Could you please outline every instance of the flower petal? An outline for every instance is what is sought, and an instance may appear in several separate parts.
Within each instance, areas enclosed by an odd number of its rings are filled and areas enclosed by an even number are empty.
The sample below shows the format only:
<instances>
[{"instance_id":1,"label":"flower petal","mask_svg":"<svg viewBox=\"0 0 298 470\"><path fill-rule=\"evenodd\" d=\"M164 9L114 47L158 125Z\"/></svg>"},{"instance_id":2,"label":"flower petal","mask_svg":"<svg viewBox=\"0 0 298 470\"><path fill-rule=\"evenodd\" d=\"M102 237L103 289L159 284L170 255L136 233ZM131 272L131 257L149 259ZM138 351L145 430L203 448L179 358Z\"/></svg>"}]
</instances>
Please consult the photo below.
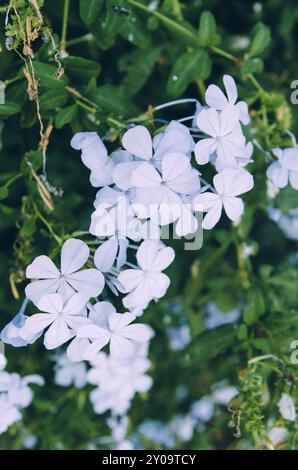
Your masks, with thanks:
<instances>
[{"instance_id":1,"label":"flower petal","mask_svg":"<svg viewBox=\"0 0 298 470\"><path fill-rule=\"evenodd\" d=\"M132 185L138 188L154 188L160 185L162 180L160 175L153 165L147 163L143 163L136 168L133 172L131 177L131 181Z\"/></svg>"},{"instance_id":2,"label":"flower petal","mask_svg":"<svg viewBox=\"0 0 298 470\"><path fill-rule=\"evenodd\" d=\"M198 128L205 133L215 138L219 135L220 129L220 119L219 114L215 109L211 108L207 110L205 109L204 109L199 113L196 120Z\"/></svg>"},{"instance_id":3,"label":"flower petal","mask_svg":"<svg viewBox=\"0 0 298 470\"><path fill-rule=\"evenodd\" d=\"M39 310L43 312L47 312L55 314L58 314L62 312L63 308L63 301L60 295L58 294L50 294L42 297L39 302L37 306Z\"/></svg>"},{"instance_id":4,"label":"flower petal","mask_svg":"<svg viewBox=\"0 0 298 470\"><path fill-rule=\"evenodd\" d=\"M233 104L232 105L236 103L238 97L238 93L235 81L230 75L225 75L223 76L223 80L225 87L225 88L227 95L229 104Z\"/></svg>"},{"instance_id":5,"label":"flower petal","mask_svg":"<svg viewBox=\"0 0 298 470\"><path fill-rule=\"evenodd\" d=\"M219 87L213 84L212 84L208 86L208 87L205 94L205 100L209 107L217 109L215 110L222 110L228 103L228 101L226 97L222 91Z\"/></svg>"},{"instance_id":6,"label":"flower petal","mask_svg":"<svg viewBox=\"0 0 298 470\"><path fill-rule=\"evenodd\" d=\"M94 263L97 269L102 272L105 273L109 272L113 265L115 261L117 255L118 249L119 244L117 238L111 238L103 243L96 251L94 255Z\"/></svg>"},{"instance_id":7,"label":"flower petal","mask_svg":"<svg viewBox=\"0 0 298 470\"><path fill-rule=\"evenodd\" d=\"M37 305L42 296L49 294L52 294L57 292L60 283L59 278L54 278L56 279L42 280L32 282L26 286L25 291L26 297L30 300L36 305Z\"/></svg>"},{"instance_id":8,"label":"flower petal","mask_svg":"<svg viewBox=\"0 0 298 470\"><path fill-rule=\"evenodd\" d=\"M137 252L137 257L138 265L144 270L149 270L151 266L152 261L156 256L158 252L159 245L159 241L155 240L145 240L140 246Z\"/></svg>"},{"instance_id":9,"label":"flower petal","mask_svg":"<svg viewBox=\"0 0 298 470\"><path fill-rule=\"evenodd\" d=\"M209 158L211 154L215 151L217 147L217 143L215 139L211 138L207 138L201 140L196 143L194 151L195 153L195 158L197 162L199 165L203 165L209 162Z\"/></svg>"},{"instance_id":10,"label":"flower petal","mask_svg":"<svg viewBox=\"0 0 298 470\"><path fill-rule=\"evenodd\" d=\"M217 203L210 209L204 218L202 225L203 228L208 230L213 228L217 223L219 220L221 216L222 210L222 203L220 199L218 199Z\"/></svg>"},{"instance_id":11,"label":"flower petal","mask_svg":"<svg viewBox=\"0 0 298 470\"><path fill-rule=\"evenodd\" d=\"M27 319L24 326L20 329L20 334L21 338L26 339L31 336L41 332L57 319L57 315L55 314L38 313L28 318Z\"/></svg>"},{"instance_id":12,"label":"flower petal","mask_svg":"<svg viewBox=\"0 0 298 470\"><path fill-rule=\"evenodd\" d=\"M72 336L72 335L64 319L62 318L57 318L52 324L45 334L44 339L44 344L46 348L50 350L56 348L60 346L69 340Z\"/></svg>"},{"instance_id":13,"label":"flower petal","mask_svg":"<svg viewBox=\"0 0 298 470\"><path fill-rule=\"evenodd\" d=\"M112 313L109 317L108 321L109 323L109 329L112 331L117 331L122 329L123 328L127 327L131 322L135 320L136 317L133 314L129 313L120 314L118 313Z\"/></svg>"},{"instance_id":14,"label":"flower petal","mask_svg":"<svg viewBox=\"0 0 298 470\"><path fill-rule=\"evenodd\" d=\"M244 206L243 202L240 198L236 197L230 197L225 199L224 198L223 205L226 213L229 218L233 221L237 221L241 216L244 210Z\"/></svg>"},{"instance_id":15,"label":"flower petal","mask_svg":"<svg viewBox=\"0 0 298 470\"><path fill-rule=\"evenodd\" d=\"M70 274L75 272L81 268L85 264L89 257L90 252L87 244L82 241L77 239L71 238L66 241L63 245L61 252L61 270L62 274Z\"/></svg>"},{"instance_id":16,"label":"flower petal","mask_svg":"<svg viewBox=\"0 0 298 470\"><path fill-rule=\"evenodd\" d=\"M105 282L102 273L95 269L86 269L72 274L67 276L67 281L76 291L81 292L85 294L90 297L97 297L102 291L104 287Z\"/></svg>"},{"instance_id":17,"label":"flower petal","mask_svg":"<svg viewBox=\"0 0 298 470\"><path fill-rule=\"evenodd\" d=\"M133 155L142 159L146 160L150 160L152 157L152 140L149 131L143 126L138 125L133 128L128 130L124 135L122 139L122 143L124 148Z\"/></svg>"},{"instance_id":18,"label":"flower petal","mask_svg":"<svg viewBox=\"0 0 298 470\"><path fill-rule=\"evenodd\" d=\"M53 262L49 257L43 255L38 257L26 268L26 277L29 279L54 279L56 278L61 274Z\"/></svg>"}]
</instances>

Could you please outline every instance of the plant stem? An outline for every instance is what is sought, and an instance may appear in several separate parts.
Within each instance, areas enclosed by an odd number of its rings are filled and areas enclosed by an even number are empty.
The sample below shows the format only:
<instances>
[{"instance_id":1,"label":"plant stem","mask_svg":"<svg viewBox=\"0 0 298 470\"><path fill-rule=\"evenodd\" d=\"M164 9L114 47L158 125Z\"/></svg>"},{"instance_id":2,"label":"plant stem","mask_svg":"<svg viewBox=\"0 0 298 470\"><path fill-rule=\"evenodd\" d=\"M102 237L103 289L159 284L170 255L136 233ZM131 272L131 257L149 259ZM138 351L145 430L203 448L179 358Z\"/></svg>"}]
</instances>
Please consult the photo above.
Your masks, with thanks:
<instances>
[{"instance_id":1,"label":"plant stem","mask_svg":"<svg viewBox=\"0 0 298 470\"><path fill-rule=\"evenodd\" d=\"M47 228L49 232L53 237L59 245L62 245L62 241L60 237L56 234L51 226L48 222L40 212L36 204L34 204L34 209L37 216L43 223Z\"/></svg>"},{"instance_id":2,"label":"plant stem","mask_svg":"<svg viewBox=\"0 0 298 470\"><path fill-rule=\"evenodd\" d=\"M260 94L264 94L265 92L264 88L261 85L254 76L254 75L250 73L251 74L247 74L247 77L248 79L252 84L259 92Z\"/></svg>"},{"instance_id":3,"label":"plant stem","mask_svg":"<svg viewBox=\"0 0 298 470\"><path fill-rule=\"evenodd\" d=\"M213 46L210 49L210 50L218 55L219 55L225 58L234 62L237 62L237 58L231 54L217 47Z\"/></svg>"},{"instance_id":4,"label":"plant stem","mask_svg":"<svg viewBox=\"0 0 298 470\"><path fill-rule=\"evenodd\" d=\"M66 41L68 24L69 10L69 8L70 0L64 0L63 20L62 27L61 39L60 48L60 53L61 53L65 52L66 48Z\"/></svg>"},{"instance_id":5,"label":"plant stem","mask_svg":"<svg viewBox=\"0 0 298 470\"><path fill-rule=\"evenodd\" d=\"M171 29L183 35L191 42L193 46L198 46L199 42L198 38L194 32L182 25L176 21L161 13L156 10L154 10L136 0L127 0L129 4L133 5L138 8L154 16L163 22L167 26Z\"/></svg>"},{"instance_id":6,"label":"plant stem","mask_svg":"<svg viewBox=\"0 0 298 470\"><path fill-rule=\"evenodd\" d=\"M93 40L93 35L90 33L88 33L84 35L76 38L71 39L66 42L66 46L69 47L77 45L85 42L89 42Z\"/></svg>"}]
</instances>

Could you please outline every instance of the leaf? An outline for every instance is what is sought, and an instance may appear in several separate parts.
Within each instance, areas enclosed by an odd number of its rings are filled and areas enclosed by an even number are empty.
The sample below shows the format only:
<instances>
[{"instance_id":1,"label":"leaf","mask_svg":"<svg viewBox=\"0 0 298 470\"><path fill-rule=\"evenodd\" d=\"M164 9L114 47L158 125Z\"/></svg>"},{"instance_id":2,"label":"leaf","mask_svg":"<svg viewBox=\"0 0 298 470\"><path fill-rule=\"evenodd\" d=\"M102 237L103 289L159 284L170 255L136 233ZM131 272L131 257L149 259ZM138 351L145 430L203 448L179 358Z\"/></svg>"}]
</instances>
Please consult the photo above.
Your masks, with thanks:
<instances>
[{"instance_id":1,"label":"leaf","mask_svg":"<svg viewBox=\"0 0 298 470\"><path fill-rule=\"evenodd\" d=\"M0 104L0 118L7 118L11 116L20 112L21 111L21 107L17 104L13 102L9 101L6 101L5 104Z\"/></svg>"},{"instance_id":2,"label":"leaf","mask_svg":"<svg viewBox=\"0 0 298 470\"><path fill-rule=\"evenodd\" d=\"M68 74L72 77L86 81L92 78L97 78L101 72L101 68L100 64L94 61L81 57L73 56L69 56L62 61Z\"/></svg>"},{"instance_id":3,"label":"leaf","mask_svg":"<svg viewBox=\"0 0 298 470\"><path fill-rule=\"evenodd\" d=\"M232 347L237 337L237 329L235 325L224 325L217 328L210 330L206 330L194 339L186 350L187 356L190 356L190 362L201 362L211 358L215 357L223 352L226 348Z\"/></svg>"},{"instance_id":4,"label":"leaf","mask_svg":"<svg viewBox=\"0 0 298 470\"><path fill-rule=\"evenodd\" d=\"M199 41L200 45L204 47L211 46L217 46L220 42L220 37L216 31L216 24L215 19L212 13L208 11L204 11L200 16L200 20L198 33Z\"/></svg>"},{"instance_id":5,"label":"leaf","mask_svg":"<svg viewBox=\"0 0 298 470\"><path fill-rule=\"evenodd\" d=\"M121 35L131 43L135 44L138 48L149 48L151 44L151 37L147 28L145 28L142 22L138 16L134 15L133 18L130 14L126 19L125 24L121 30Z\"/></svg>"},{"instance_id":6,"label":"leaf","mask_svg":"<svg viewBox=\"0 0 298 470\"><path fill-rule=\"evenodd\" d=\"M55 118L55 125L57 129L61 129L64 125L69 124L73 119L76 114L77 109L77 105L74 104L65 108L62 108L57 114Z\"/></svg>"},{"instance_id":7,"label":"leaf","mask_svg":"<svg viewBox=\"0 0 298 470\"><path fill-rule=\"evenodd\" d=\"M9 206L2 204L0 204L0 208L5 215L11 215L13 213L15 209Z\"/></svg>"},{"instance_id":8,"label":"leaf","mask_svg":"<svg viewBox=\"0 0 298 470\"><path fill-rule=\"evenodd\" d=\"M254 28L253 31L253 35L249 53L250 56L256 56L262 54L271 42L271 32L268 26L267 26L262 23L258 23Z\"/></svg>"},{"instance_id":9,"label":"leaf","mask_svg":"<svg viewBox=\"0 0 298 470\"><path fill-rule=\"evenodd\" d=\"M247 304L244 310L243 315L244 322L248 325L252 325L264 314L266 309L265 300L263 296L262 291L258 287L254 287L247 291Z\"/></svg>"},{"instance_id":10,"label":"leaf","mask_svg":"<svg viewBox=\"0 0 298 470\"><path fill-rule=\"evenodd\" d=\"M111 47L115 42L117 34L124 28L126 24L126 20L115 12L114 8L115 4L114 0L106 0L106 6L105 11L99 21L92 24L91 30L96 39L97 45L103 49L107 49Z\"/></svg>"},{"instance_id":11,"label":"leaf","mask_svg":"<svg viewBox=\"0 0 298 470\"><path fill-rule=\"evenodd\" d=\"M161 48L159 47L157 48L151 48L145 51L143 50L136 50L130 55L131 59L131 64L127 68L127 73L122 82L121 86L125 91L126 96L134 96L139 92L146 82L151 73L156 61L160 54Z\"/></svg>"},{"instance_id":12,"label":"leaf","mask_svg":"<svg viewBox=\"0 0 298 470\"><path fill-rule=\"evenodd\" d=\"M35 75L39 82L39 87L50 88L62 88L67 85L69 81L68 77L65 75L58 79L54 77L57 71L57 67L53 65L40 62L35 60L34 63L34 69Z\"/></svg>"},{"instance_id":13,"label":"leaf","mask_svg":"<svg viewBox=\"0 0 298 470\"><path fill-rule=\"evenodd\" d=\"M118 116L125 117L130 117L139 113L138 109L131 101L129 97L125 95L123 91L119 87L112 85L108 84L97 88L92 98L95 103L105 110Z\"/></svg>"},{"instance_id":14,"label":"leaf","mask_svg":"<svg viewBox=\"0 0 298 470\"><path fill-rule=\"evenodd\" d=\"M8 189L4 186L0 188L0 200L3 200L7 198L9 194L9 193Z\"/></svg>"},{"instance_id":15,"label":"leaf","mask_svg":"<svg viewBox=\"0 0 298 470\"><path fill-rule=\"evenodd\" d=\"M41 109L42 111L53 110L63 106L67 101L68 99L68 95L64 89L53 89L48 91L41 95L40 102Z\"/></svg>"},{"instance_id":16,"label":"leaf","mask_svg":"<svg viewBox=\"0 0 298 470\"><path fill-rule=\"evenodd\" d=\"M103 10L104 4L105 4L105 0L80 0L79 8L80 12L80 16L84 23L88 26L96 22L98 19Z\"/></svg>"},{"instance_id":17,"label":"leaf","mask_svg":"<svg viewBox=\"0 0 298 470\"><path fill-rule=\"evenodd\" d=\"M241 68L241 73L244 75L249 73L256 74L260 73L262 72L264 68L264 64L261 58L248 58L244 63Z\"/></svg>"},{"instance_id":18,"label":"leaf","mask_svg":"<svg viewBox=\"0 0 298 470\"><path fill-rule=\"evenodd\" d=\"M191 82L199 79L204 80L211 74L211 61L207 52L203 50L197 50L195 51L187 52L178 58L170 74L167 85L167 92L172 96L176 97L182 94Z\"/></svg>"}]
</instances>

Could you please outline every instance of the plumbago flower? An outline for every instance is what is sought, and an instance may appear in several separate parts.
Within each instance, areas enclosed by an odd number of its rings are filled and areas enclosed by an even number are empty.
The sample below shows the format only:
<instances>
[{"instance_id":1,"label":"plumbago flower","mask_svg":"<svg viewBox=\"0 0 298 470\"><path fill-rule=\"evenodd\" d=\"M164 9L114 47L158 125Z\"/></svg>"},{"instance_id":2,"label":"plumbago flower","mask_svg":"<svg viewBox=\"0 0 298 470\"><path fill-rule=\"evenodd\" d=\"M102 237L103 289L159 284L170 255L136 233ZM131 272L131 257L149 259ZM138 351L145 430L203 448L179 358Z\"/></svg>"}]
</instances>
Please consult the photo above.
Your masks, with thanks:
<instances>
[{"instance_id":1,"label":"plumbago flower","mask_svg":"<svg viewBox=\"0 0 298 470\"><path fill-rule=\"evenodd\" d=\"M207 191L195 197L193 202L197 208L201 206L202 210L207 213L203 221L202 227L206 229L212 229L218 222L221 216L223 207L227 215L232 221L238 221L240 218L244 210L244 206L243 202L238 196L252 189L254 184L252 175L244 169L230 169L226 168L212 179L216 191L215 193Z\"/></svg>"},{"instance_id":2,"label":"plumbago flower","mask_svg":"<svg viewBox=\"0 0 298 470\"><path fill-rule=\"evenodd\" d=\"M44 381L42 377L38 375L30 375L22 378L18 373L10 373L4 370L6 364L6 360L0 367L0 434L7 431L10 426L19 421L22 417L20 410L24 409L30 405L34 396L33 392L29 386L29 384L36 384L41 386L44 385Z\"/></svg>"},{"instance_id":3,"label":"plumbago flower","mask_svg":"<svg viewBox=\"0 0 298 470\"><path fill-rule=\"evenodd\" d=\"M145 373L151 368L151 363L146 356L148 353L148 344L143 344L137 347L133 358L118 362L112 357L102 352L95 356L91 363L91 368L87 374L87 379L88 383L98 386L90 393L90 399L96 413L102 413L110 409L114 414L121 415L125 414L130 407L131 401L137 392L147 392L152 386L152 378Z\"/></svg>"},{"instance_id":4,"label":"plumbago flower","mask_svg":"<svg viewBox=\"0 0 298 470\"><path fill-rule=\"evenodd\" d=\"M137 252L137 256L138 267L135 269L129 269L122 271L117 278L123 287L123 291L128 294L123 300L123 305L130 309L138 308L145 309L152 299L158 299L164 296L170 284L170 279L162 271L170 265L174 259L175 254L173 249L168 247L166 248L161 247L159 242L154 240L145 240L140 246Z\"/></svg>"},{"instance_id":5,"label":"plumbago flower","mask_svg":"<svg viewBox=\"0 0 298 470\"><path fill-rule=\"evenodd\" d=\"M223 78L226 93L226 97L219 87L213 84L209 85L206 91L205 98L206 102L208 106L217 110L222 111L226 106L230 105L237 109L239 116L239 120L246 126L250 121L250 117L248 112L248 108L247 104L243 101L236 103L238 98L238 94L237 87L235 81L232 77L228 75L224 75Z\"/></svg>"},{"instance_id":6,"label":"plumbago flower","mask_svg":"<svg viewBox=\"0 0 298 470\"><path fill-rule=\"evenodd\" d=\"M196 159L199 165L204 165L210 161L215 164L216 170L219 171L229 167L235 168L245 165L251 161L250 158L252 153L251 146L247 146L246 141L241 128L240 122L246 126L250 120L247 104L243 101L236 103L238 97L237 88L234 79L230 76L224 75L223 79L227 95L227 98L217 85L211 85L206 89L205 99L210 108L200 108L196 120L196 124L199 129L205 133L208 137L197 142L194 149Z\"/></svg>"},{"instance_id":7,"label":"plumbago flower","mask_svg":"<svg viewBox=\"0 0 298 470\"><path fill-rule=\"evenodd\" d=\"M44 344L47 349L54 349L65 343L74 336L77 329L80 325L89 322L85 310L86 305L89 299L83 293L75 293L68 301L64 302L62 297L58 294L51 294L42 297L37 306L40 311L45 313L38 313L26 319L25 323L20 333L25 340L35 334L41 333L47 328L44 338Z\"/></svg>"},{"instance_id":8,"label":"plumbago flower","mask_svg":"<svg viewBox=\"0 0 298 470\"><path fill-rule=\"evenodd\" d=\"M79 271L81 267L85 265L89 257L90 252L87 244L80 240L76 239L69 239L63 244L61 252L61 270L58 269L50 258L43 255L38 257L27 267L26 274L26 278L35 280L25 288L26 297L37 304L42 297L46 294L57 293L63 297L63 299L67 299L76 292L81 292L90 297L95 297L102 292L104 285L104 277L97 269L87 269Z\"/></svg>"},{"instance_id":9,"label":"plumbago flower","mask_svg":"<svg viewBox=\"0 0 298 470\"><path fill-rule=\"evenodd\" d=\"M110 154L96 132L79 132L72 139L71 144L74 149L81 150L82 163L90 170L90 181L92 186L99 189L95 197L89 232L91 240L86 243L78 239L70 238L62 245L59 269L47 255L38 256L27 268L26 277L32 281L25 288L26 300L19 313L2 331L1 340L15 346L25 346L34 342L42 335L45 347L50 350L66 345L66 354L59 356L55 369L56 382L62 386L84 387L86 380L97 386L90 396L95 412L102 413L108 410L115 414L124 415L129 408L135 393L149 391L153 381L147 374L151 364L148 358L148 343L155 334L149 325L134 322L152 300L158 301L165 295L171 280L163 271L174 261L175 251L161 242L162 228L174 223L177 236L186 236L194 233L198 226L195 214L198 210L206 213L202 227L211 230L219 220L223 209L232 221L238 220L245 208L239 196L253 188L253 177L245 168L252 160L253 147L244 137L241 126L250 122L245 102L237 103L237 90L234 80L228 76L223 76L227 97L213 84L206 91L207 108L199 106L196 121L197 127L208 136L194 143L190 128L174 120L161 132L152 137L144 125L131 126L122 136L122 147ZM6 406L6 426L20 418L18 405L11 398L8 407L7 392L3 399L0 388L0 412ZM217 173L213 179L214 189L201 178L201 174L193 165L193 154L199 166L210 162ZM296 160L285 152L278 163L287 173L291 183L295 180ZM105 284L121 299L126 312L119 314L104 288ZM30 316L25 314L26 303L30 300L37 306L38 312ZM87 243L92 246L92 256Z\"/></svg>"},{"instance_id":10,"label":"plumbago flower","mask_svg":"<svg viewBox=\"0 0 298 470\"><path fill-rule=\"evenodd\" d=\"M271 163L267 170L267 176L273 183L276 187L281 188L285 188L289 182L293 189L298 190L298 147L291 148L283 149L277 148L273 149L273 154L279 159Z\"/></svg>"},{"instance_id":11,"label":"plumbago flower","mask_svg":"<svg viewBox=\"0 0 298 470\"><path fill-rule=\"evenodd\" d=\"M122 314L109 312L108 316L101 316L99 319L98 324L84 325L79 328L77 332L78 338L87 338L91 340L91 344L86 348L83 354L83 358L87 360L91 359L105 346L109 344L110 353L112 357L120 360L133 356L136 347L135 343L146 343L153 335L153 331L149 326L135 323L131 324L136 318L133 314L129 313Z\"/></svg>"}]
</instances>

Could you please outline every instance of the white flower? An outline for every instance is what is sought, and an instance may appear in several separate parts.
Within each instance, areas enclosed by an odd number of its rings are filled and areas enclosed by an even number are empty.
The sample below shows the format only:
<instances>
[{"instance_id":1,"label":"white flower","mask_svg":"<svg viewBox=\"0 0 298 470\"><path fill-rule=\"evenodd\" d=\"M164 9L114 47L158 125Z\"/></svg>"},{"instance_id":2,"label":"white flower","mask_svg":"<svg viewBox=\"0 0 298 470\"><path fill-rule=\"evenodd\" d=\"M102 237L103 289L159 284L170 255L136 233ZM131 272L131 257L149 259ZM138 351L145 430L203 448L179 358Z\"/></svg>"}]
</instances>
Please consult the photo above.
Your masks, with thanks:
<instances>
[{"instance_id":1,"label":"white flower","mask_svg":"<svg viewBox=\"0 0 298 470\"><path fill-rule=\"evenodd\" d=\"M35 342L40 335L40 333L32 335L32 337L28 336L27 341L20 337L20 332L25 323L28 316L20 313L13 318L11 322L6 325L2 331L0 337L1 341L6 344L9 344L15 347L19 347L26 346Z\"/></svg>"},{"instance_id":2,"label":"white flower","mask_svg":"<svg viewBox=\"0 0 298 470\"><path fill-rule=\"evenodd\" d=\"M164 156L169 153L189 154L193 147L193 140L187 127L173 120L167 127L165 131L159 134L152 139L148 130L143 126L138 125L128 130L123 136L122 143L128 154L133 156L134 160L126 155L124 161L115 166L113 173L113 180L118 187L123 190L128 190L131 186L131 175L133 171L144 160L158 165Z\"/></svg>"},{"instance_id":3,"label":"white flower","mask_svg":"<svg viewBox=\"0 0 298 470\"><path fill-rule=\"evenodd\" d=\"M18 373L9 373L3 370L0 374L0 434L4 432L13 424L21 419L21 414L19 410L29 406L33 398L33 393L28 384L33 383L39 385L44 385L44 381L42 377L38 375L30 375L22 378Z\"/></svg>"},{"instance_id":4,"label":"white flower","mask_svg":"<svg viewBox=\"0 0 298 470\"><path fill-rule=\"evenodd\" d=\"M228 75L223 76L224 87L225 85L226 97L218 86L212 84L207 88L205 96L206 103L212 108L218 110L222 110L228 105L234 106L238 110L239 114L239 119L243 124L247 125L250 120L247 104L243 101L236 103L238 98L238 94L236 85L235 81L232 77Z\"/></svg>"},{"instance_id":5,"label":"white flower","mask_svg":"<svg viewBox=\"0 0 298 470\"><path fill-rule=\"evenodd\" d=\"M136 126L125 133L122 140L123 147L131 154L136 157L143 160L160 159L165 155L169 153L181 153L186 154L192 149L193 141L189 131L185 126L173 120L167 127L165 131L157 136L152 140L149 131L143 126Z\"/></svg>"},{"instance_id":6,"label":"white flower","mask_svg":"<svg viewBox=\"0 0 298 470\"><path fill-rule=\"evenodd\" d=\"M77 328L81 325L90 321L83 315L88 299L84 294L76 293L65 303L60 295L56 294L52 294L42 297L37 306L40 311L45 313L38 313L30 317L26 320L25 324L20 333L22 337L26 340L28 336L42 332L47 328L44 338L44 344L47 349L53 349L58 347L65 343L74 336Z\"/></svg>"},{"instance_id":7,"label":"white flower","mask_svg":"<svg viewBox=\"0 0 298 470\"><path fill-rule=\"evenodd\" d=\"M87 269L79 271L80 268L85 265L90 253L87 244L80 240L76 239L69 239L63 244L61 252L61 271L59 271L51 259L46 256L38 256L27 268L26 273L26 277L30 279L38 279L27 286L25 290L26 296L36 304L37 304L43 295L48 294L57 293L62 296L64 300L67 299L76 292L81 292L91 297L96 297L102 292L104 285L104 277L97 269Z\"/></svg>"},{"instance_id":8,"label":"white flower","mask_svg":"<svg viewBox=\"0 0 298 470\"><path fill-rule=\"evenodd\" d=\"M103 302L98 302L94 305L87 305L90 310L88 319L90 323L100 326L106 326L108 318L111 313L116 313L116 309L111 303L106 301L101 301ZM90 344L89 338L82 337L78 337L76 336L69 345L67 349L67 355L71 362L79 362L85 359L84 355L85 351Z\"/></svg>"},{"instance_id":9,"label":"white flower","mask_svg":"<svg viewBox=\"0 0 298 470\"><path fill-rule=\"evenodd\" d=\"M72 137L71 144L72 147L77 150L82 150L81 158L86 167L91 170L90 181L93 187L98 187L111 184L113 182L112 178L112 174L114 166L114 163L112 159L108 157L107 149L106 148L99 137L96 132L79 132Z\"/></svg>"},{"instance_id":10,"label":"white flower","mask_svg":"<svg viewBox=\"0 0 298 470\"><path fill-rule=\"evenodd\" d=\"M33 399L34 394L28 385L31 383L36 384L40 386L44 385L44 380L41 376L37 375L29 375L22 378L19 374L15 373L1 372L0 375L0 393L5 393L6 399L15 406L20 409L24 408L29 406Z\"/></svg>"},{"instance_id":11,"label":"white flower","mask_svg":"<svg viewBox=\"0 0 298 470\"><path fill-rule=\"evenodd\" d=\"M238 395L238 391L235 387L226 385L219 388L218 388L213 392L212 397L215 403L216 403L227 406L234 397Z\"/></svg>"},{"instance_id":12,"label":"white flower","mask_svg":"<svg viewBox=\"0 0 298 470\"><path fill-rule=\"evenodd\" d=\"M273 154L279 159L271 163L267 170L267 177L273 182L276 187L281 188L285 188L289 182L293 189L298 190L298 148L292 147L294 148L288 148L283 150L278 148L274 149Z\"/></svg>"},{"instance_id":13,"label":"white flower","mask_svg":"<svg viewBox=\"0 0 298 470\"><path fill-rule=\"evenodd\" d=\"M128 295L122 300L125 307L130 309L140 307L146 307L151 300L155 298L158 299L164 296L170 284L169 278L161 272L170 265L174 259L175 254L173 249L169 247L160 249L160 245L158 241L152 240L145 240L140 246L137 252L137 256L138 268L125 270L119 274L118 279L121 284Z\"/></svg>"},{"instance_id":14,"label":"white flower","mask_svg":"<svg viewBox=\"0 0 298 470\"><path fill-rule=\"evenodd\" d=\"M91 362L92 367L89 371L87 377L89 383L99 386L91 393L90 397L96 413L102 413L109 409L114 413L122 415L129 409L131 400L137 392L146 392L152 387L152 378L145 374L151 366L150 361L145 357L147 354L147 344L142 344L136 348L134 356L128 359L119 361L108 355L102 352L96 355Z\"/></svg>"},{"instance_id":15,"label":"white flower","mask_svg":"<svg viewBox=\"0 0 298 470\"><path fill-rule=\"evenodd\" d=\"M77 388L83 388L87 382L86 381L86 377L87 371L86 366L84 362L72 362L65 353L57 357L55 368L55 383L60 386L67 387L73 385Z\"/></svg>"},{"instance_id":16,"label":"white flower","mask_svg":"<svg viewBox=\"0 0 298 470\"><path fill-rule=\"evenodd\" d=\"M182 203L180 195L190 195L198 192L200 188L200 180L198 172L192 168L188 157L179 153L169 153L163 157L161 164L161 169L160 173L151 163L144 163L139 165L132 173L131 182L134 187L137 188L136 192L135 201L140 204L149 205L155 205L159 208L162 225L170 223L177 218L180 212L180 207ZM163 205L165 209L177 206L178 210L178 214L170 217L166 213L164 216Z\"/></svg>"},{"instance_id":17,"label":"white flower","mask_svg":"<svg viewBox=\"0 0 298 470\"><path fill-rule=\"evenodd\" d=\"M212 399L212 398L207 395L206 395L199 400L193 403L190 414L191 414L191 416L203 422L207 422L211 420L214 414L214 403Z\"/></svg>"},{"instance_id":18,"label":"white flower","mask_svg":"<svg viewBox=\"0 0 298 470\"><path fill-rule=\"evenodd\" d=\"M136 317L130 313L121 314L108 312L108 315L103 315L98 320L97 324L84 325L79 328L76 335L80 338L88 338L92 342L85 350L83 354L84 359L89 360L93 358L103 347L109 344L111 355L116 359L122 360L132 356L134 354L136 347L135 343L146 343L152 336L152 330L149 326L141 324L131 324L135 319Z\"/></svg>"},{"instance_id":19,"label":"white flower","mask_svg":"<svg viewBox=\"0 0 298 470\"><path fill-rule=\"evenodd\" d=\"M204 218L202 226L205 229L212 229L217 223L221 217L222 209L224 208L227 215L232 221L238 221L244 210L244 205L241 199L236 197L252 189L254 184L252 175L243 169L231 169L227 168L218 174L213 179L213 183L217 193L207 192L198 195L194 198L193 202L198 211L200 209L200 205L203 212L207 212L207 214Z\"/></svg>"},{"instance_id":20,"label":"white flower","mask_svg":"<svg viewBox=\"0 0 298 470\"><path fill-rule=\"evenodd\" d=\"M278 403L278 407L281 414L283 418L289 421L295 421L296 419L296 415L295 404L293 399L289 394L283 393L281 398L279 402Z\"/></svg>"},{"instance_id":21,"label":"white flower","mask_svg":"<svg viewBox=\"0 0 298 470\"><path fill-rule=\"evenodd\" d=\"M9 427L20 420L21 419L21 415L20 411L0 394L0 434L6 432Z\"/></svg>"},{"instance_id":22,"label":"white flower","mask_svg":"<svg viewBox=\"0 0 298 470\"><path fill-rule=\"evenodd\" d=\"M233 106L227 104L222 111L217 111L213 108L202 110L197 117L197 125L201 131L210 136L197 142L194 149L197 162L201 165L208 163L211 155L215 152L217 156L216 163L218 170L228 167L233 167L237 166L237 162L236 157L242 157L245 153L245 139L239 125L239 114L237 109Z\"/></svg>"}]
</instances>

